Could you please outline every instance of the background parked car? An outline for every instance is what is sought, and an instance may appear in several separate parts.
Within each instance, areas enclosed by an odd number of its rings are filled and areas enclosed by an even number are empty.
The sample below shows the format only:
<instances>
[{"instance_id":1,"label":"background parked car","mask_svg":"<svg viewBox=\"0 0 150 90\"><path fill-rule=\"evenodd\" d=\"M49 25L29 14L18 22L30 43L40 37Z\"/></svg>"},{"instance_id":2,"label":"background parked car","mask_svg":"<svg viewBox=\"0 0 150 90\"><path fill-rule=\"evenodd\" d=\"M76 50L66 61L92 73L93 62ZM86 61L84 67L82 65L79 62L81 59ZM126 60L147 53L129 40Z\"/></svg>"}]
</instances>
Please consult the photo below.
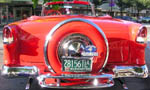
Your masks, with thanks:
<instances>
[{"instance_id":1,"label":"background parked car","mask_svg":"<svg viewBox=\"0 0 150 90\"><path fill-rule=\"evenodd\" d=\"M133 17L127 16L116 16L113 18L122 19L124 20L136 22L138 20L131 18Z\"/></svg>"},{"instance_id":2,"label":"background parked car","mask_svg":"<svg viewBox=\"0 0 150 90\"><path fill-rule=\"evenodd\" d=\"M137 21L140 23L150 23L150 17L144 17L140 19Z\"/></svg>"}]
</instances>

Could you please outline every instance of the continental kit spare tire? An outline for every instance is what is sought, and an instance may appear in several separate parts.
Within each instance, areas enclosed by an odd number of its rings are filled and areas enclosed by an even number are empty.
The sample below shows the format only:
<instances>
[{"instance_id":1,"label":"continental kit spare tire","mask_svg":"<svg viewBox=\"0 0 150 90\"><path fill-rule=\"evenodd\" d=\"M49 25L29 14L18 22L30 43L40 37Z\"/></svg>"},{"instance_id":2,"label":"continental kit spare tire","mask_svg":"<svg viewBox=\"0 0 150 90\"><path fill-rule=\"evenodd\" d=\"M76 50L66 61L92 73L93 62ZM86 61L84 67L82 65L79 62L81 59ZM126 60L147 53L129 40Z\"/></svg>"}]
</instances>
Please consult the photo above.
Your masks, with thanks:
<instances>
[{"instance_id":1,"label":"continental kit spare tire","mask_svg":"<svg viewBox=\"0 0 150 90\"><path fill-rule=\"evenodd\" d=\"M99 72L102 68L104 68L107 62L109 51L108 42L104 33L96 24L88 20L80 18L73 18L61 22L58 24L51 30L47 36L44 48L44 52L45 60L46 64L51 72L56 73L86 73L95 73Z\"/></svg>"}]
</instances>

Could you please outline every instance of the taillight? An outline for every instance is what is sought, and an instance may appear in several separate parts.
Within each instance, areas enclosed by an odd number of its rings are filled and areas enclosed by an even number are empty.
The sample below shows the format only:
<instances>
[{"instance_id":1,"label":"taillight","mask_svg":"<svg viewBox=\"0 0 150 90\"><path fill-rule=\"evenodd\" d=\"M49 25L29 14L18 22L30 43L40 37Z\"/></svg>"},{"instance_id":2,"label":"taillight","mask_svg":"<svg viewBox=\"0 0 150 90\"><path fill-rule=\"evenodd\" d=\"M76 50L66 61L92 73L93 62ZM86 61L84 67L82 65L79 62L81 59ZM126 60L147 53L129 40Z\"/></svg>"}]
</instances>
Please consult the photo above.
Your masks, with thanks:
<instances>
[{"instance_id":1,"label":"taillight","mask_svg":"<svg viewBox=\"0 0 150 90\"><path fill-rule=\"evenodd\" d=\"M145 27L141 27L139 30L138 34L137 35L136 41L139 43L147 43L147 28Z\"/></svg>"},{"instance_id":2,"label":"taillight","mask_svg":"<svg viewBox=\"0 0 150 90\"><path fill-rule=\"evenodd\" d=\"M11 28L9 27L5 27L3 30L3 43L6 44L11 44L14 40L13 34Z\"/></svg>"}]
</instances>

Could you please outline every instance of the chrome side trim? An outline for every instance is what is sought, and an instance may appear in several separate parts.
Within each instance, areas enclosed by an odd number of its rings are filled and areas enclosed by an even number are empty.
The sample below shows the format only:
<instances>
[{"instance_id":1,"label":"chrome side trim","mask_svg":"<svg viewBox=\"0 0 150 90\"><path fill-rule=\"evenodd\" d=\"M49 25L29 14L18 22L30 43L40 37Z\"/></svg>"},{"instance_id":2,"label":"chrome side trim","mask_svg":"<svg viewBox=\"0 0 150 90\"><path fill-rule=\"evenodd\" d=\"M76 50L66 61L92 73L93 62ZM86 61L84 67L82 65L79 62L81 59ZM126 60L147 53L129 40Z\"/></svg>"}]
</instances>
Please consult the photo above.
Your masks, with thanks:
<instances>
[{"instance_id":1,"label":"chrome side trim","mask_svg":"<svg viewBox=\"0 0 150 90\"><path fill-rule=\"evenodd\" d=\"M47 50L49 41L51 40L53 35L56 31L56 30L62 26L63 25L69 22L78 21L84 22L89 24L96 28L103 37L105 41L107 49L107 52L104 64L103 65L101 70L100 71L104 68L107 63L109 54L109 48L108 41L104 33L100 27L96 24L91 21L85 19L79 18L73 18L71 19L65 20L59 23L51 29L46 38L45 44L44 47L44 54L45 62L51 72L55 73L55 72L50 65L48 59Z\"/></svg>"},{"instance_id":2,"label":"chrome side trim","mask_svg":"<svg viewBox=\"0 0 150 90\"><path fill-rule=\"evenodd\" d=\"M2 69L1 74L3 77L10 78L15 78L24 77L33 76L37 76L38 74L38 68L34 66L32 67L26 67L28 66L22 67L15 67L3 66Z\"/></svg>"},{"instance_id":3,"label":"chrome side trim","mask_svg":"<svg viewBox=\"0 0 150 90\"><path fill-rule=\"evenodd\" d=\"M113 70L114 74L114 78L123 77L134 77L147 78L148 76L148 69L146 65L142 65L144 66L116 66Z\"/></svg>"},{"instance_id":4,"label":"chrome side trim","mask_svg":"<svg viewBox=\"0 0 150 90\"><path fill-rule=\"evenodd\" d=\"M79 75L78 77L78 74L74 75L73 74L73 78L71 75L58 75L60 76L56 75L47 74L45 75L41 75L37 77L37 79L39 83L39 85L43 88L61 88L66 89L64 88L70 89L68 88L73 89L82 89L97 88L101 88L110 87L114 85L114 82L112 77L114 77L110 74L94 75L87 75L86 77L86 74L82 76L83 75ZM90 80L86 82L89 82L85 84L71 85L67 85L65 86L61 85L61 79L90 79ZM47 79L47 78L51 79L55 79L56 81L56 83L48 84L45 83L45 79ZM108 79L107 82L108 83L102 83L98 81L97 82L97 84L94 84L94 80L103 80L104 79Z\"/></svg>"}]
</instances>

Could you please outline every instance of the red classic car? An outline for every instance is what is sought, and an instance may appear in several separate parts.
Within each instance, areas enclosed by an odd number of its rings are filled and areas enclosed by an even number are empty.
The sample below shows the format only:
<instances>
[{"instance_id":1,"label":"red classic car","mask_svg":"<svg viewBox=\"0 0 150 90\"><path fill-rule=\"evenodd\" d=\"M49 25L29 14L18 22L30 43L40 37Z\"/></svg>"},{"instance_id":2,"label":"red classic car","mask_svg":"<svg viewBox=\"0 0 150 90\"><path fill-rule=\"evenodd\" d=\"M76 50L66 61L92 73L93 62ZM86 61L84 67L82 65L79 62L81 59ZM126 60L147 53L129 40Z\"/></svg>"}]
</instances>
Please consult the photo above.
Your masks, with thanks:
<instances>
[{"instance_id":1,"label":"red classic car","mask_svg":"<svg viewBox=\"0 0 150 90\"><path fill-rule=\"evenodd\" d=\"M39 86L46 88L75 88L79 89L92 88L97 88L110 87L114 85L114 78L127 77L136 77L145 78L148 76L148 72L147 67L145 61L145 49L147 42L147 28L140 24L123 20L113 18L110 16L96 16L93 4L89 2L75 0L66 2L65 1L49 2L43 5L42 10L41 16L32 16L26 19L6 25L3 30L4 56L4 65L2 69L2 75L8 78L25 77L29 77L29 82L26 87L29 89L31 79L35 77L38 82Z\"/></svg>"}]
</instances>

